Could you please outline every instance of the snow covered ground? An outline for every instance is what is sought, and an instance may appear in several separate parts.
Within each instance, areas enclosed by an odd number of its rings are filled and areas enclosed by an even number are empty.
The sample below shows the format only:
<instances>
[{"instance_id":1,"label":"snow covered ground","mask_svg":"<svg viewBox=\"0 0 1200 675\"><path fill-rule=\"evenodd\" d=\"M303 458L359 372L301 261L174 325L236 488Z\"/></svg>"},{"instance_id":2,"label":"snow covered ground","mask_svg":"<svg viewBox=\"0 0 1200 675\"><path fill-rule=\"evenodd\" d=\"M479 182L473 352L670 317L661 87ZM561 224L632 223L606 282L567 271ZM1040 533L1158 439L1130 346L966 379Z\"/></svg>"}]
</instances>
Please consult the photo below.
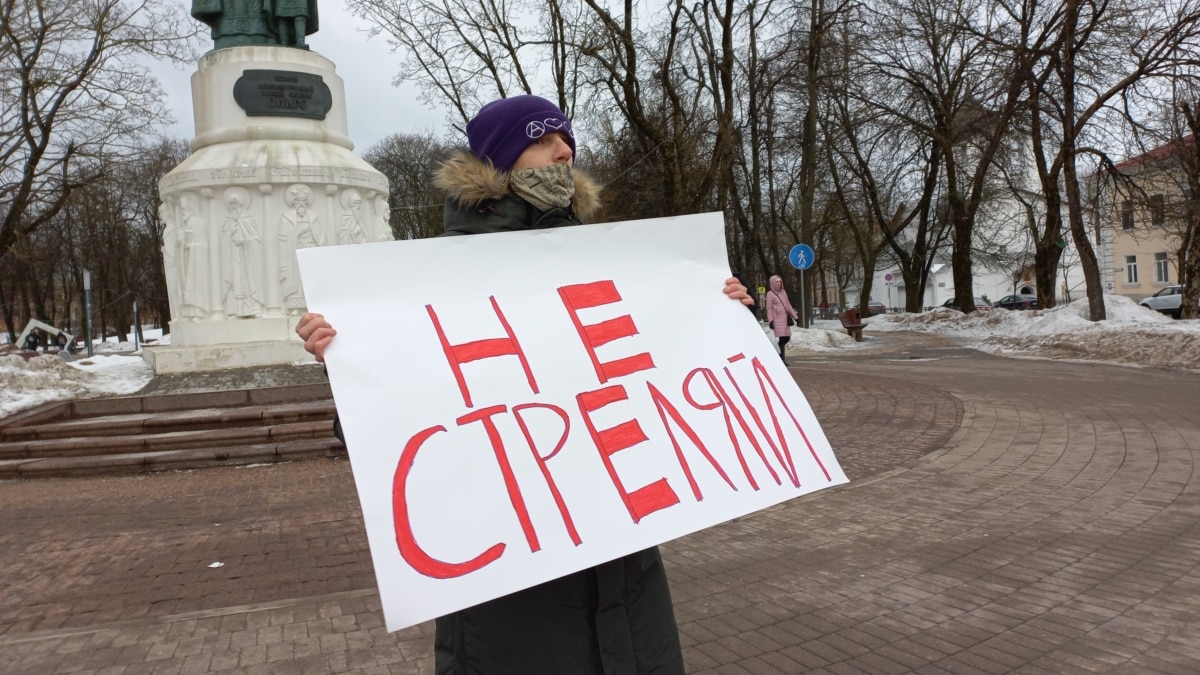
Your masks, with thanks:
<instances>
[{"instance_id":1,"label":"snow covered ground","mask_svg":"<svg viewBox=\"0 0 1200 675\"><path fill-rule=\"evenodd\" d=\"M881 315L867 319L863 343L854 343L845 333L838 321L818 321L812 330L794 330L788 353L808 353L832 350L873 348L886 344L888 333L899 331L932 333L951 338L964 345L993 354L1016 357L1066 359L1107 362L1135 366L1158 366L1200 370L1200 320L1179 321L1141 307L1123 296L1107 295L1105 301L1107 320L1100 322L1088 321L1086 298L1048 310L1022 311L994 310L966 315L955 310L940 308L919 314L903 313Z\"/></svg>"},{"instance_id":2,"label":"snow covered ground","mask_svg":"<svg viewBox=\"0 0 1200 675\"><path fill-rule=\"evenodd\" d=\"M794 329L789 354L808 354L887 347L891 331L935 333L988 353L1014 357L1088 360L1142 366L1163 366L1200 371L1200 320L1178 321L1140 307L1122 296L1106 296L1107 320L1095 323L1088 321L1086 299L1050 310L1022 312L1001 310L967 315L945 308L919 314L891 314L868 318L863 342L855 343L835 321L819 321L809 330ZM131 343L97 345L91 358L77 356L70 362L48 354L25 361L21 356L0 356L0 417L50 401L135 393L148 383L154 375ZM147 332L148 340L158 336Z\"/></svg>"},{"instance_id":3,"label":"snow covered ground","mask_svg":"<svg viewBox=\"0 0 1200 675\"><path fill-rule=\"evenodd\" d=\"M109 395L131 394L139 390L151 380L153 372L139 354L114 354L87 357L69 363L55 355L40 355L27 361L20 356L10 355L0 356L0 417L27 408L53 401Z\"/></svg>"},{"instance_id":4,"label":"snow covered ground","mask_svg":"<svg viewBox=\"0 0 1200 675\"><path fill-rule=\"evenodd\" d=\"M110 341L94 344L92 357L87 357L85 352L75 355L69 361L52 354L43 354L27 360L17 355L0 355L0 417L28 408L52 401L113 395L131 394L141 389L153 378L153 372L133 343ZM160 331L145 330L143 336L160 344L168 344L170 336L162 337Z\"/></svg>"}]
</instances>

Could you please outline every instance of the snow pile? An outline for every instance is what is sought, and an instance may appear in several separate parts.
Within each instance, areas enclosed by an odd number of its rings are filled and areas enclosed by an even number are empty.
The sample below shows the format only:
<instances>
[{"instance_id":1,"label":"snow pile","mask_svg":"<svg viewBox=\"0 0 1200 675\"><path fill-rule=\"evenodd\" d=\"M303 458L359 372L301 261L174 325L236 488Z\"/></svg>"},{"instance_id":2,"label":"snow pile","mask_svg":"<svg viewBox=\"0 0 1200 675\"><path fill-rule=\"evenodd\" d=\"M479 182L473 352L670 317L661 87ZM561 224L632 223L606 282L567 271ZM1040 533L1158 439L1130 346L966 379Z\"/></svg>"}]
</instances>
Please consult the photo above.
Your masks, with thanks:
<instances>
[{"instance_id":1,"label":"snow pile","mask_svg":"<svg viewBox=\"0 0 1200 675\"><path fill-rule=\"evenodd\" d=\"M1106 295L1104 299L1107 318L1101 322L1088 321L1088 306L1086 298L1065 305L1046 310L1016 311L998 309L966 315L953 309L939 308L920 314L888 314L869 319L868 323L872 332L895 330L941 332L970 337L989 338L998 336L1017 337L1068 333L1083 330L1113 331L1152 326L1188 326L1191 322L1177 322L1166 315L1143 308L1124 296Z\"/></svg>"},{"instance_id":2,"label":"snow pile","mask_svg":"<svg viewBox=\"0 0 1200 675\"><path fill-rule=\"evenodd\" d=\"M814 352L833 351L856 348L858 344L842 329L825 328L831 322L823 322L807 329L801 329L793 327L791 338L786 348L789 353L796 352ZM778 351L777 340L772 329L763 324L764 334L770 341L773 347ZM840 326L839 322L832 322L833 325Z\"/></svg>"},{"instance_id":3,"label":"snow pile","mask_svg":"<svg viewBox=\"0 0 1200 675\"><path fill-rule=\"evenodd\" d=\"M27 360L17 355L0 356L0 417L48 402L111 395L131 394L141 389L151 380L154 371L139 355L98 355L69 363L58 356L42 354Z\"/></svg>"},{"instance_id":4,"label":"snow pile","mask_svg":"<svg viewBox=\"0 0 1200 675\"><path fill-rule=\"evenodd\" d=\"M1107 319L1099 322L1088 321L1088 304L1086 298L1047 310L1020 311L996 310L965 315L955 310L941 308L920 314L894 314L878 316L868 320L867 335L890 331L932 332L966 339L969 346L994 354L1101 361L1138 365L1200 369L1200 321L1179 321L1142 307L1124 296L1106 295L1104 299Z\"/></svg>"}]
</instances>

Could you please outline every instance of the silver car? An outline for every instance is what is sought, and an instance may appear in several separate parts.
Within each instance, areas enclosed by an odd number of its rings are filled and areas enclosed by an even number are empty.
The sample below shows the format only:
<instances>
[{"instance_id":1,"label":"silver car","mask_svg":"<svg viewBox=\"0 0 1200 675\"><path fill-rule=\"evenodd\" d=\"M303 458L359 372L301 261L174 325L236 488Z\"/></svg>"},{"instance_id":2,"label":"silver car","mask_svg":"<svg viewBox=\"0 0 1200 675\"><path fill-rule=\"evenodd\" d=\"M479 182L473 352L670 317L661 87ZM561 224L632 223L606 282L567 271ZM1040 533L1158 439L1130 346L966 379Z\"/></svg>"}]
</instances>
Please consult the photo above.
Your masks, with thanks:
<instances>
[{"instance_id":1,"label":"silver car","mask_svg":"<svg viewBox=\"0 0 1200 675\"><path fill-rule=\"evenodd\" d=\"M1153 295L1140 301L1141 306L1169 315L1177 319L1181 317L1182 285L1172 285L1164 288Z\"/></svg>"}]
</instances>

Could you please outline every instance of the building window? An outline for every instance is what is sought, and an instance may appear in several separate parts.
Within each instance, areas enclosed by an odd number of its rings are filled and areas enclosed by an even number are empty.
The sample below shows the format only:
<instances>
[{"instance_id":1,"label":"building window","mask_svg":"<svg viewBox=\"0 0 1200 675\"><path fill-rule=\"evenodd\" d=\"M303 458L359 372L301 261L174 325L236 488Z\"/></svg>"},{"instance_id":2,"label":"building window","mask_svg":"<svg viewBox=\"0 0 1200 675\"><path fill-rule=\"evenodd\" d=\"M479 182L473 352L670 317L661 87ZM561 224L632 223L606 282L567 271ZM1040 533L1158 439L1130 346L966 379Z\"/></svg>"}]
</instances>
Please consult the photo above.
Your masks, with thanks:
<instances>
[{"instance_id":1,"label":"building window","mask_svg":"<svg viewBox=\"0 0 1200 675\"><path fill-rule=\"evenodd\" d=\"M1124 230L1129 231L1134 229L1134 217L1133 200L1124 200L1121 205L1121 216L1122 226Z\"/></svg>"},{"instance_id":2,"label":"building window","mask_svg":"<svg viewBox=\"0 0 1200 675\"><path fill-rule=\"evenodd\" d=\"M1126 284L1130 285L1134 285L1138 284L1138 279L1137 260L1136 255L1130 255L1125 257Z\"/></svg>"},{"instance_id":3,"label":"building window","mask_svg":"<svg viewBox=\"0 0 1200 675\"><path fill-rule=\"evenodd\" d=\"M1165 204L1163 194L1150 195L1149 203L1150 207L1152 226L1161 227L1165 225Z\"/></svg>"},{"instance_id":4,"label":"building window","mask_svg":"<svg viewBox=\"0 0 1200 675\"><path fill-rule=\"evenodd\" d=\"M1168 254L1164 252L1155 253L1155 282L1164 284L1169 282L1169 273Z\"/></svg>"}]
</instances>

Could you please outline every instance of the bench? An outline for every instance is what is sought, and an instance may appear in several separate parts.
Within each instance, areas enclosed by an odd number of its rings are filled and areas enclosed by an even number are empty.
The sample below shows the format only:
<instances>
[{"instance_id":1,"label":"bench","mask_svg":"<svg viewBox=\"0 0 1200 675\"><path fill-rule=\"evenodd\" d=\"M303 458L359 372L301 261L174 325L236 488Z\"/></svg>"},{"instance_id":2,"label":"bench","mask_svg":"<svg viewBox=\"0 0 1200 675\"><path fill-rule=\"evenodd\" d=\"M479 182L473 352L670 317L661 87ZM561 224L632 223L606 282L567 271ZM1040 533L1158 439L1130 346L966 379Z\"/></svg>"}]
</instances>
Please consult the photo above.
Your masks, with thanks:
<instances>
[{"instance_id":1,"label":"bench","mask_svg":"<svg viewBox=\"0 0 1200 675\"><path fill-rule=\"evenodd\" d=\"M839 313L839 318L842 325L856 342L862 341L862 332L865 325L862 321L859 309L848 309Z\"/></svg>"}]
</instances>

